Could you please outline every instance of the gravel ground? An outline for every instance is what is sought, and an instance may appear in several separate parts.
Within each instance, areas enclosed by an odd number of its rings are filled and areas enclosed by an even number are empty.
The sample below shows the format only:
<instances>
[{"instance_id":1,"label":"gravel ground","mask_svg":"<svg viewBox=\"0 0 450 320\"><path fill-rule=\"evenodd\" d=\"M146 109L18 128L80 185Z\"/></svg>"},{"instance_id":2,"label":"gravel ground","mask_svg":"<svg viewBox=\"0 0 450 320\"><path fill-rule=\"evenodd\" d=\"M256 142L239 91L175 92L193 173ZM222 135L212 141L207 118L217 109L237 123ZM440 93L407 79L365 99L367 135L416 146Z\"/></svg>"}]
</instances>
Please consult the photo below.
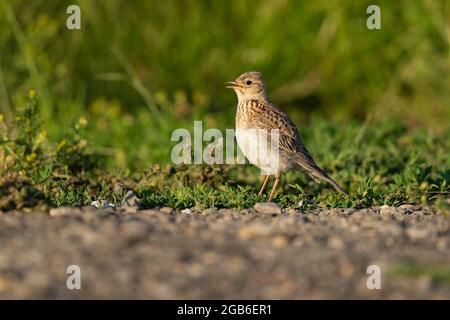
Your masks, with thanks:
<instances>
[{"instance_id":1,"label":"gravel ground","mask_svg":"<svg viewBox=\"0 0 450 320\"><path fill-rule=\"evenodd\" d=\"M450 218L428 209L412 206L321 210L304 212L292 209L280 209L272 204L259 204L254 210L208 209L202 212L174 211L169 208L136 211L131 208L125 210L86 208L56 208L47 213L34 213L12 212L0 213L0 298L116 298L161 299L246 299L391 298L423 298L427 299L450 298ZM78 265L81 270L81 290L68 290L66 285L68 265ZM381 290L369 290L366 285L368 266L374 264L381 268ZM420 266L423 270L415 276L399 271L401 266Z\"/></svg>"}]
</instances>

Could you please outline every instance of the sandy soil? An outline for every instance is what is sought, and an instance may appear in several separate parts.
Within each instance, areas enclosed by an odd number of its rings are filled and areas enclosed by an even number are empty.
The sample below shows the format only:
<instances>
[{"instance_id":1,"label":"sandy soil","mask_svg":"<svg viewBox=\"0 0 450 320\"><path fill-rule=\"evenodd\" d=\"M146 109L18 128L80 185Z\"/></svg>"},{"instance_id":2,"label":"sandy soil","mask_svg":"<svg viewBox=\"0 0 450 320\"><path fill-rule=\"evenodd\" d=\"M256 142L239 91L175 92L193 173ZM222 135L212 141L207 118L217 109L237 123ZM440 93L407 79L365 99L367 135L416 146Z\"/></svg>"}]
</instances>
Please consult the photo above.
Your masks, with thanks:
<instances>
[{"instance_id":1,"label":"sandy soil","mask_svg":"<svg viewBox=\"0 0 450 320\"><path fill-rule=\"evenodd\" d=\"M254 210L208 209L202 212L174 211L169 208L135 211L131 208L124 210L85 208L56 208L47 213L0 212L0 298L128 298L151 299L226 299L371 298L450 298L450 218L427 209L406 205L397 208L379 207L360 209L336 209L305 212L263 205ZM81 290L69 290L66 286L68 265L79 265L81 272ZM381 272L381 289L368 290L366 283L369 276L366 272L368 265L379 265ZM403 271L410 266L423 270L417 274Z\"/></svg>"}]
</instances>

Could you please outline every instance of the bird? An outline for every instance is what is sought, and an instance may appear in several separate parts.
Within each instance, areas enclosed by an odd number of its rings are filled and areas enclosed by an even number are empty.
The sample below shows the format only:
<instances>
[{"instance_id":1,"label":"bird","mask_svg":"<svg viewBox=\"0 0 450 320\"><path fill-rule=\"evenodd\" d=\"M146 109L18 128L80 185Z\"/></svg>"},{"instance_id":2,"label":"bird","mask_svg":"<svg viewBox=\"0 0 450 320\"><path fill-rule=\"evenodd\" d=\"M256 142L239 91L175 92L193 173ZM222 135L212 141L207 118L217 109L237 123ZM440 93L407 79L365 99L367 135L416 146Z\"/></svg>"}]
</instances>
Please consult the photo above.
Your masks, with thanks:
<instances>
[{"instance_id":1,"label":"bird","mask_svg":"<svg viewBox=\"0 0 450 320\"><path fill-rule=\"evenodd\" d=\"M304 172L317 182L327 182L344 195L349 196L347 192L323 170L317 164L303 143L296 126L289 116L270 101L267 89L260 72L252 71L239 75L234 81L228 82L226 87L234 90L237 96L238 101L236 113L236 140L245 157L254 165L260 168L263 177L263 181L258 195L262 196L272 174L275 178L269 197L270 203L281 180L282 173L291 170L298 170Z\"/></svg>"}]
</instances>

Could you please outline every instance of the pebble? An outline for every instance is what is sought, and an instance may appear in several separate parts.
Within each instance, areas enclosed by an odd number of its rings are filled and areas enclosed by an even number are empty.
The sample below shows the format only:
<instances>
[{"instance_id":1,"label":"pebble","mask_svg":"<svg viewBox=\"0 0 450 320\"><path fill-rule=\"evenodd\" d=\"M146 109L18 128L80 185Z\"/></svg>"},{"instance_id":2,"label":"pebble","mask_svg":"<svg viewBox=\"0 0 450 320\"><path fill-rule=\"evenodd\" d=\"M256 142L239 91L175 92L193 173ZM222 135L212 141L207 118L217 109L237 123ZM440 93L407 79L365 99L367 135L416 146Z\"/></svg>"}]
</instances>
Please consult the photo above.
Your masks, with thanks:
<instances>
[{"instance_id":1,"label":"pebble","mask_svg":"<svg viewBox=\"0 0 450 320\"><path fill-rule=\"evenodd\" d=\"M154 216L159 214L160 212L159 210L151 209L147 209L145 210L141 210L137 213L140 215L147 216Z\"/></svg>"},{"instance_id":2,"label":"pebble","mask_svg":"<svg viewBox=\"0 0 450 320\"><path fill-rule=\"evenodd\" d=\"M397 212L398 211L394 208L389 206L381 206L380 209L380 215L383 216L391 216L396 214Z\"/></svg>"},{"instance_id":3,"label":"pebble","mask_svg":"<svg viewBox=\"0 0 450 320\"><path fill-rule=\"evenodd\" d=\"M58 208L54 208L50 209L49 214L50 216L55 217L73 215L77 215L82 213L82 210L78 208L64 207L60 207Z\"/></svg>"},{"instance_id":4,"label":"pebble","mask_svg":"<svg viewBox=\"0 0 450 320\"><path fill-rule=\"evenodd\" d=\"M209 208L202 211L201 213L202 215L206 215L215 214L217 211L217 209L213 207L214 208Z\"/></svg>"},{"instance_id":5,"label":"pebble","mask_svg":"<svg viewBox=\"0 0 450 320\"><path fill-rule=\"evenodd\" d=\"M170 207L163 207L158 210L161 212L167 214L172 214L174 211L174 209Z\"/></svg>"},{"instance_id":6,"label":"pebble","mask_svg":"<svg viewBox=\"0 0 450 320\"><path fill-rule=\"evenodd\" d=\"M264 202L262 203L256 203L254 207L256 211L262 214L273 215L277 215L282 213L282 209L278 204L271 202Z\"/></svg>"},{"instance_id":7,"label":"pebble","mask_svg":"<svg viewBox=\"0 0 450 320\"><path fill-rule=\"evenodd\" d=\"M413 211L417 211L418 207L414 205L410 204L402 204L404 205L400 205L399 208L406 210L408 210L412 212Z\"/></svg>"},{"instance_id":8,"label":"pebble","mask_svg":"<svg viewBox=\"0 0 450 320\"><path fill-rule=\"evenodd\" d=\"M218 212L220 215L229 216L233 216L240 213L235 210L226 208L221 208L223 209L219 209Z\"/></svg>"},{"instance_id":9,"label":"pebble","mask_svg":"<svg viewBox=\"0 0 450 320\"><path fill-rule=\"evenodd\" d=\"M316 203L317 202L313 199L305 200L302 199L298 204L299 207L304 206L302 205L310 204L312 205Z\"/></svg>"},{"instance_id":10,"label":"pebble","mask_svg":"<svg viewBox=\"0 0 450 320\"><path fill-rule=\"evenodd\" d=\"M288 208L286 211L287 214L290 215L295 215L299 214L299 211L295 210L297 209L292 208Z\"/></svg>"},{"instance_id":11,"label":"pebble","mask_svg":"<svg viewBox=\"0 0 450 320\"><path fill-rule=\"evenodd\" d=\"M115 207L114 204L111 203L105 200L96 200L91 203L91 206L98 208L113 208Z\"/></svg>"},{"instance_id":12,"label":"pebble","mask_svg":"<svg viewBox=\"0 0 450 320\"><path fill-rule=\"evenodd\" d=\"M141 203L139 199L135 193L131 190L129 190L124 197L121 204L120 208L124 209L128 212L135 212L140 208L141 204Z\"/></svg>"}]
</instances>

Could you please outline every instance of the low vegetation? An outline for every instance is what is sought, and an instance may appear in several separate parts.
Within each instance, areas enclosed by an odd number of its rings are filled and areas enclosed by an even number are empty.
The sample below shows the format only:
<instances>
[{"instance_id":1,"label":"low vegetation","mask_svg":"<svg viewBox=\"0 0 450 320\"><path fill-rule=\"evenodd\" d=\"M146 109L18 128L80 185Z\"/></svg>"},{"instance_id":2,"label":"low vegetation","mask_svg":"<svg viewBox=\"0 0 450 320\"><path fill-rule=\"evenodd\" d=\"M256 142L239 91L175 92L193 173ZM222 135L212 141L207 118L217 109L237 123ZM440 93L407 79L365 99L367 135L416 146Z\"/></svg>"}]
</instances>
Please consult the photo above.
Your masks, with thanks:
<instances>
[{"instance_id":1,"label":"low vegetation","mask_svg":"<svg viewBox=\"0 0 450 320\"><path fill-rule=\"evenodd\" d=\"M144 207L168 206L178 208L236 207L246 208L266 199L257 195L260 179L258 170L250 165L173 165L168 161L164 164L150 165L140 170L120 170L107 165L109 156L98 152L90 140L97 128L89 126L89 119L83 116L67 130L67 135L58 140L51 139L43 127L37 109L38 102L35 92L31 91L28 103L18 113L12 122L7 123L0 117L0 210L88 205L94 200L106 200L118 206L127 190L133 189L140 198ZM436 206L445 211L448 207L450 169L450 132L435 133L423 129L409 130L394 118L378 122L334 122L320 118L315 118L301 130L305 143L320 164L352 194L347 198L335 193L330 186L316 183L300 172L291 172L285 175L275 201L285 206L309 209L320 207L348 207L382 205L399 205L405 203L419 203ZM169 159L172 145L163 141L163 138L170 140L170 135L160 138L162 142L159 151Z\"/></svg>"}]
</instances>

